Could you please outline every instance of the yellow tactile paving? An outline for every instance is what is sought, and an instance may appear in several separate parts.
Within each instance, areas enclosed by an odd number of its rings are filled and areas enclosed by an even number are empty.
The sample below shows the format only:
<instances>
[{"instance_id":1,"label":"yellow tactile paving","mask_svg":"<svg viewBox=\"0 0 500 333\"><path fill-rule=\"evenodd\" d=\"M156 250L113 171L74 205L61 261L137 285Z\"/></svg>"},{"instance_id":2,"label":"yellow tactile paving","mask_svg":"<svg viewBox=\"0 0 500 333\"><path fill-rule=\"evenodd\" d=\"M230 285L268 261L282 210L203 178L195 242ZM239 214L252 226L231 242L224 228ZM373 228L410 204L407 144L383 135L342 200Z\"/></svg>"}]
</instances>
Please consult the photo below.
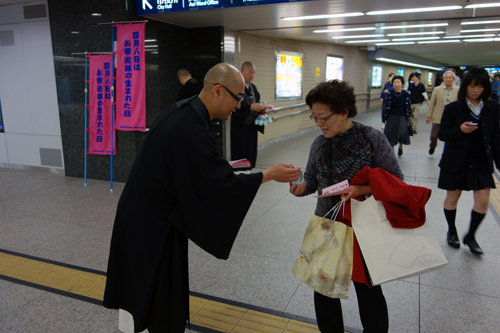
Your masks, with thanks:
<instances>
[{"instance_id":1,"label":"yellow tactile paving","mask_svg":"<svg viewBox=\"0 0 500 333\"><path fill-rule=\"evenodd\" d=\"M210 328L221 332L244 333L319 333L317 326L302 322L218 302L190 295L190 315L192 324ZM6 253L0 251L0 275L68 292L97 300L103 300L106 279L103 275L91 273L31 259Z\"/></svg>"}]
</instances>

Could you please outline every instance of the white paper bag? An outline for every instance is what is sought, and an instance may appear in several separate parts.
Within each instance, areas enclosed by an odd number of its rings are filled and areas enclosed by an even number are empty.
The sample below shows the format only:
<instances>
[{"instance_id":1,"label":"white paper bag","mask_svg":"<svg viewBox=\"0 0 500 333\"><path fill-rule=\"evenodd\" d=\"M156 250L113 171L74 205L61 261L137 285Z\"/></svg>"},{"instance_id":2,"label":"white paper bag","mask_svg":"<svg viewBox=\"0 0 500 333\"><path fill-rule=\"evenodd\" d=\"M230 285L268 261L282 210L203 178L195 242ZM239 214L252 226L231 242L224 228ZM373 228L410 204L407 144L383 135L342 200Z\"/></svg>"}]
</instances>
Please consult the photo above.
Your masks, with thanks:
<instances>
[{"instance_id":1,"label":"white paper bag","mask_svg":"<svg viewBox=\"0 0 500 333\"><path fill-rule=\"evenodd\" d=\"M447 261L427 222L419 228L409 229L393 228L387 219L385 209L381 201L376 201L373 196L362 202L351 199L351 212L353 229L369 272L372 284L376 285L395 280L407 278L442 268L446 265Z\"/></svg>"}]
</instances>

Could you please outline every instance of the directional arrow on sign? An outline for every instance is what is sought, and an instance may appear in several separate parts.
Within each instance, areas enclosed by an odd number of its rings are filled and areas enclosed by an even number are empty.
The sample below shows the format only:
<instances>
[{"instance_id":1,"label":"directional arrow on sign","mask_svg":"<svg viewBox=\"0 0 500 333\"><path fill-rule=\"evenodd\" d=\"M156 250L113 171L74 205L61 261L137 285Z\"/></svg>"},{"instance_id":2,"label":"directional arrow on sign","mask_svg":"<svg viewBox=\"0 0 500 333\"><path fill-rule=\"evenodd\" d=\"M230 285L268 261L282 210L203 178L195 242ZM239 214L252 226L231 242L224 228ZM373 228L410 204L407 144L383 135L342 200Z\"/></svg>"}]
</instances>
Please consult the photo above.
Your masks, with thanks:
<instances>
[{"instance_id":1,"label":"directional arrow on sign","mask_svg":"<svg viewBox=\"0 0 500 333\"><path fill-rule=\"evenodd\" d=\"M149 9L153 9L153 8L148 2L148 0L142 0L142 4L143 10L146 10L146 5L147 5Z\"/></svg>"}]
</instances>

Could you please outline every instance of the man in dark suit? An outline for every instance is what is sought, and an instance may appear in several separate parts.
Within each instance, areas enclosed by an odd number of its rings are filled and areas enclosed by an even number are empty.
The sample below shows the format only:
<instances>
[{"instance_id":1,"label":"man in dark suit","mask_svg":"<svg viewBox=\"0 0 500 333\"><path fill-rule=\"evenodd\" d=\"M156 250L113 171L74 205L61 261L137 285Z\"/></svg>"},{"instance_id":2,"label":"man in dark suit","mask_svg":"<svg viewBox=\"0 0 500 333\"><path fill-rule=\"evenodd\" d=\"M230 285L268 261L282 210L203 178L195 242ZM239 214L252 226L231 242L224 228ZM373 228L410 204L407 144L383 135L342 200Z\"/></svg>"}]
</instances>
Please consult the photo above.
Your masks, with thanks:
<instances>
[{"instance_id":1,"label":"man in dark suit","mask_svg":"<svg viewBox=\"0 0 500 333\"><path fill-rule=\"evenodd\" d=\"M244 97L239 110L232 114L231 119L231 159L235 160L247 158L251 165L250 169L255 167L257 156L257 132L260 128L254 124L255 120L264 107L260 103L260 95L255 85L251 82L256 74L256 66L252 63L248 61L242 64L241 71L245 81L245 86Z\"/></svg>"},{"instance_id":2,"label":"man in dark suit","mask_svg":"<svg viewBox=\"0 0 500 333\"><path fill-rule=\"evenodd\" d=\"M178 78L180 82L183 86L179 92L177 100L178 101L194 96L199 94L203 88L203 84L196 81L196 79L191 76L190 72L186 69L180 69L178 72Z\"/></svg>"}]
</instances>

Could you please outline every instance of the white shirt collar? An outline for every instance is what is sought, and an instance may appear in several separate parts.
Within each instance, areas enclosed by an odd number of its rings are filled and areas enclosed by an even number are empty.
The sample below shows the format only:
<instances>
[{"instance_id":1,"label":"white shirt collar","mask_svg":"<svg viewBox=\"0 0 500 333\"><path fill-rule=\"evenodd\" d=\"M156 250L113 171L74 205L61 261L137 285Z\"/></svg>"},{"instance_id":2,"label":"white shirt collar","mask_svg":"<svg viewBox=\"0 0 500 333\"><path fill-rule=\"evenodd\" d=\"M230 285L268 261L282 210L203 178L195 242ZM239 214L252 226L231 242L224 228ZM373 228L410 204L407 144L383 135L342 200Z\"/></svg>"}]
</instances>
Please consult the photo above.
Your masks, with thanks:
<instances>
[{"instance_id":1,"label":"white shirt collar","mask_svg":"<svg viewBox=\"0 0 500 333\"><path fill-rule=\"evenodd\" d=\"M467 97L466 96L466 101L469 108L476 116L479 116L481 113L482 107L483 109L484 103L482 98L477 106L475 106L469 101Z\"/></svg>"}]
</instances>

